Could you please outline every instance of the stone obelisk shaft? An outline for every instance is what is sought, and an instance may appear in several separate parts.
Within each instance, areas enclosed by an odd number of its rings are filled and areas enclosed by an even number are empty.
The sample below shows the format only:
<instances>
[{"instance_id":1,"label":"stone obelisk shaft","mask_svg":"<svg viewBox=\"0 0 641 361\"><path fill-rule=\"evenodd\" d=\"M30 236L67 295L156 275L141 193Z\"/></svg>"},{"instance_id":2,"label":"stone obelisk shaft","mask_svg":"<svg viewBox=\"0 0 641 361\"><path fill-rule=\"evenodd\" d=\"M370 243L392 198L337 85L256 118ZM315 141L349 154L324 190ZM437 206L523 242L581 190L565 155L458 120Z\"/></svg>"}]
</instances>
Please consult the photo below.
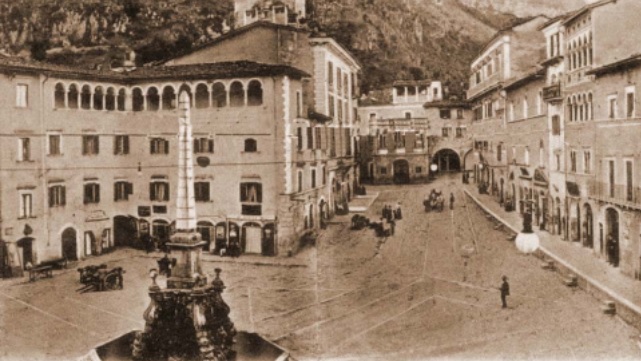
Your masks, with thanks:
<instances>
[{"instance_id":1,"label":"stone obelisk shaft","mask_svg":"<svg viewBox=\"0 0 641 361\"><path fill-rule=\"evenodd\" d=\"M171 236L169 245L172 255L178 253L177 264L172 270L172 274L167 283L168 288L191 288L206 278L202 272L200 259L204 243L201 236L196 230L197 223L194 193L194 174L192 152L192 132L190 114L190 97L185 91L179 95L179 107L181 114L179 121L178 154L178 182L176 204L176 232Z\"/></svg>"},{"instance_id":2,"label":"stone obelisk shaft","mask_svg":"<svg viewBox=\"0 0 641 361\"><path fill-rule=\"evenodd\" d=\"M176 218L176 231L192 231L196 229L196 213L194 193L193 145L192 129L190 115L190 100L189 95L185 92L181 92L179 99L179 108L181 112L178 145L179 150L178 171L178 180Z\"/></svg>"}]
</instances>

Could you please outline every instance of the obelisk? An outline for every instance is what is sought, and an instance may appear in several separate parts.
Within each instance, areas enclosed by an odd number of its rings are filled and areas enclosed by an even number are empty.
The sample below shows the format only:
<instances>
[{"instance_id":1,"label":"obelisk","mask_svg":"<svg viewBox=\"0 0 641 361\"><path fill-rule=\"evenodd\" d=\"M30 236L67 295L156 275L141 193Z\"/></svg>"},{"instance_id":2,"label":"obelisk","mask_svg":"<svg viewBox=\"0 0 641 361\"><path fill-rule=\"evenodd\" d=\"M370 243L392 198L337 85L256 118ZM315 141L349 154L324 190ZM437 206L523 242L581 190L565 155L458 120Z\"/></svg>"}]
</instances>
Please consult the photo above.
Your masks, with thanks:
<instances>
[{"instance_id":1,"label":"obelisk","mask_svg":"<svg viewBox=\"0 0 641 361\"><path fill-rule=\"evenodd\" d=\"M201 270L200 258L203 246L207 243L202 241L201 235L196 230L197 223L194 190L193 145L192 128L190 114L190 98L186 91L179 94L179 110L181 114L179 121L178 152L178 181L176 203L176 222L175 233L171 236L168 245L173 256L177 258L177 264L172 270L172 275L167 282L168 288L193 288L198 281L207 282Z\"/></svg>"}]
</instances>

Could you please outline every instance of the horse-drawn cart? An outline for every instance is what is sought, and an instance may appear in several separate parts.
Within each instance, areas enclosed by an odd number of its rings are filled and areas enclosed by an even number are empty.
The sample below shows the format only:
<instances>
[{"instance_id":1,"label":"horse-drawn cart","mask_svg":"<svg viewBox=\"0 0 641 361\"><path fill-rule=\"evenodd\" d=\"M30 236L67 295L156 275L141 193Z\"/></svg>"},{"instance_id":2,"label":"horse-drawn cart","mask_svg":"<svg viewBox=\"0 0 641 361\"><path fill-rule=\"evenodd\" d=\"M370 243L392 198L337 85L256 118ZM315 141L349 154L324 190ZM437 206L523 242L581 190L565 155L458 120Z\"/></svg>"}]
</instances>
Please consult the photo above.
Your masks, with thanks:
<instances>
[{"instance_id":1,"label":"horse-drawn cart","mask_svg":"<svg viewBox=\"0 0 641 361\"><path fill-rule=\"evenodd\" d=\"M126 272L120 267L116 267L112 269L108 269L106 264L99 265L92 265L77 269L80 275L80 281L84 286L77 290L82 293L93 291L101 291L121 289L123 288L123 274Z\"/></svg>"}]
</instances>

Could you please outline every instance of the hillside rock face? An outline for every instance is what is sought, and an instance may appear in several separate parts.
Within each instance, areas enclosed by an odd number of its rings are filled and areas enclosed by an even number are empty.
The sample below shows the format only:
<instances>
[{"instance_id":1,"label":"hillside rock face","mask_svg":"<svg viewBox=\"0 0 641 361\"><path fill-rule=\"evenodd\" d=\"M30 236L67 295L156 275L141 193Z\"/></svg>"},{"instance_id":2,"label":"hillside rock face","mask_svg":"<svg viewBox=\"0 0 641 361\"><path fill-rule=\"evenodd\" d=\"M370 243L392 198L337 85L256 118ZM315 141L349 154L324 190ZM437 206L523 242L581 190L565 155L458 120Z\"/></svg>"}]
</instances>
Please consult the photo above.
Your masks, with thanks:
<instances>
[{"instance_id":1,"label":"hillside rock face","mask_svg":"<svg viewBox=\"0 0 641 361\"><path fill-rule=\"evenodd\" d=\"M480 11L495 12L510 14L520 17L527 17L542 14L550 16L556 16L572 10L577 9L589 2L585 0L529 0L525 1L521 0L458 0L463 5L474 8Z\"/></svg>"},{"instance_id":2,"label":"hillside rock face","mask_svg":"<svg viewBox=\"0 0 641 361\"><path fill-rule=\"evenodd\" d=\"M309 24L331 36L353 53L363 66L363 91L384 87L399 79L427 79L441 80L451 93L460 93L464 89L470 63L484 45L499 29L509 25L520 18L542 13L552 16L584 5L583 0L306 0ZM0 53L77 66L113 65L123 58L127 48L136 50L140 64L157 61L216 38L233 26L233 0L14 0L0 4Z\"/></svg>"}]
</instances>

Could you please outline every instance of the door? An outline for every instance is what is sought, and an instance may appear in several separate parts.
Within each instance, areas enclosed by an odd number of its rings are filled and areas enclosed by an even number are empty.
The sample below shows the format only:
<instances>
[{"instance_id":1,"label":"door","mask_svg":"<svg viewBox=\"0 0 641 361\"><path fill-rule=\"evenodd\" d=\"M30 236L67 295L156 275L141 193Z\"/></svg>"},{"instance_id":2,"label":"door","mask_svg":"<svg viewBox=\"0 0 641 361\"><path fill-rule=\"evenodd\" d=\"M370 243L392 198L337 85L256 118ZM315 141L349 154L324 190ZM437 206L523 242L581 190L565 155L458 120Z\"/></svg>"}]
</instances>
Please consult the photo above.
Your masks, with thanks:
<instances>
[{"instance_id":1,"label":"door","mask_svg":"<svg viewBox=\"0 0 641 361\"><path fill-rule=\"evenodd\" d=\"M68 260L78 260L77 253L76 230L72 228L68 228L63 231L61 239L62 247L62 256Z\"/></svg>"},{"instance_id":2,"label":"door","mask_svg":"<svg viewBox=\"0 0 641 361\"><path fill-rule=\"evenodd\" d=\"M251 253L258 254L262 253L261 245L262 241L262 231L260 227L252 226L248 226L250 227L245 227L246 237L246 248L245 253Z\"/></svg>"},{"instance_id":3,"label":"door","mask_svg":"<svg viewBox=\"0 0 641 361\"><path fill-rule=\"evenodd\" d=\"M22 255L22 261L23 269L26 269L27 264L34 266L33 253L33 238L28 237L18 240L17 244L22 250L21 257Z\"/></svg>"}]
</instances>

